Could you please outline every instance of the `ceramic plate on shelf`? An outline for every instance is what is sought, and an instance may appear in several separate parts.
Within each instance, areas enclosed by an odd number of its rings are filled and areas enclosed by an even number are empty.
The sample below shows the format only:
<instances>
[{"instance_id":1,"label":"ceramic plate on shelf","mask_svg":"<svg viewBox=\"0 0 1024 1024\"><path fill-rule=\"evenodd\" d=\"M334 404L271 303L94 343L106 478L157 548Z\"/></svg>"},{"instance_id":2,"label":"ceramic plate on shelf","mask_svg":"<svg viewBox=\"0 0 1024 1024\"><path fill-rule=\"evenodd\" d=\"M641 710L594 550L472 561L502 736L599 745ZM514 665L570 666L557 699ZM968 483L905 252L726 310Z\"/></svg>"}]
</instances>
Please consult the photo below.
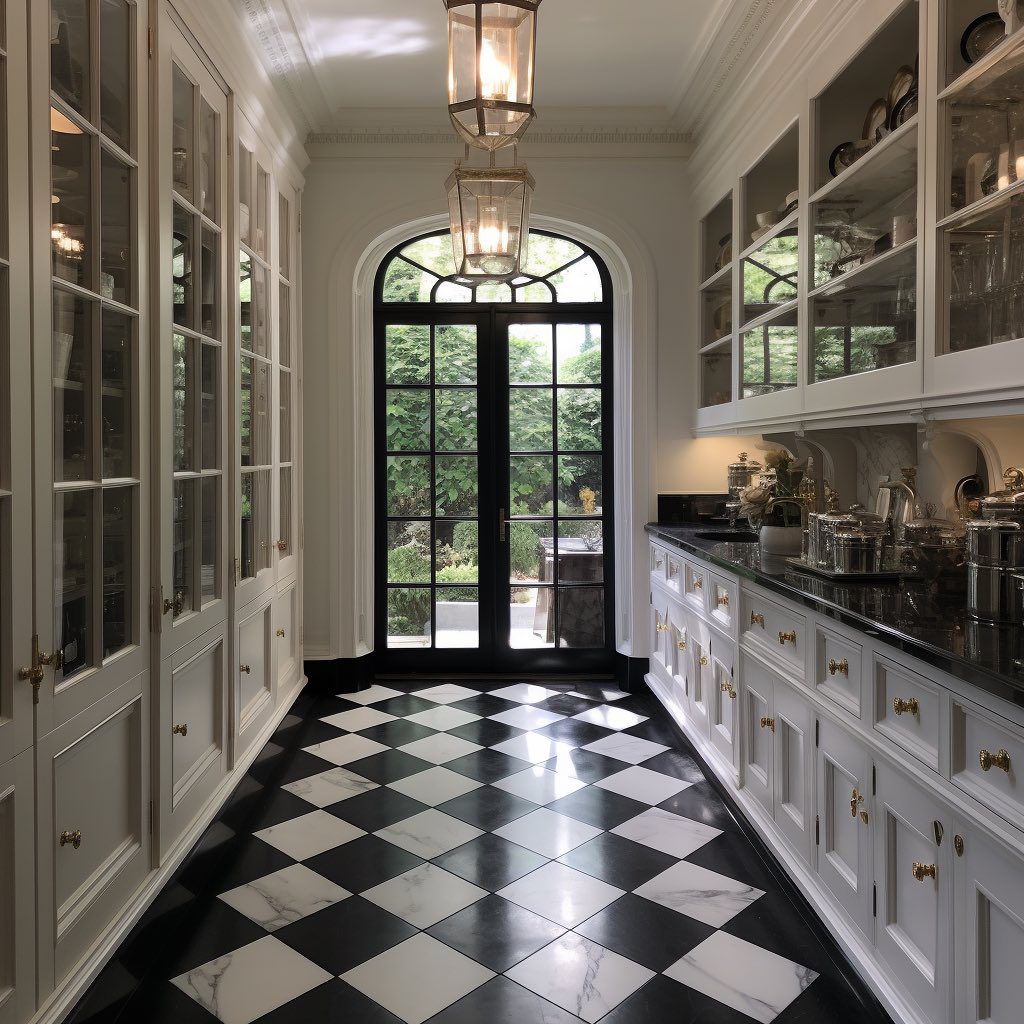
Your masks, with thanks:
<instances>
[{"instance_id":1,"label":"ceramic plate on shelf","mask_svg":"<svg viewBox=\"0 0 1024 1024\"><path fill-rule=\"evenodd\" d=\"M908 66L902 65L894 76L890 85L887 97L887 104L890 115L889 127L891 131L895 126L895 113L898 106L914 88L915 78L914 70Z\"/></svg>"},{"instance_id":2,"label":"ceramic plate on shelf","mask_svg":"<svg viewBox=\"0 0 1024 1024\"><path fill-rule=\"evenodd\" d=\"M1005 37L1005 25L999 13L990 13L981 16L969 24L962 37L960 45L961 55L968 64L975 63L996 47Z\"/></svg>"},{"instance_id":3,"label":"ceramic plate on shelf","mask_svg":"<svg viewBox=\"0 0 1024 1024\"><path fill-rule=\"evenodd\" d=\"M863 140L873 143L879 140L886 132L889 119L889 109L886 100L879 98L870 107L864 122L862 136Z\"/></svg>"},{"instance_id":4,"label":"ceramic plate on shelf","mask_svg":"<svg viewBox=\"0 0 1024 1024\"><path fill-rule=\"evenodd\" d=\"M834 177L838 176L842 171L851 166L854 161L853 156L853 142L844 142L835 147L830 155L828 163L830 174Z\"/></svg>"},{"instance_id":5,"label":"ceramic plate on shelf","mask_svg":"<svg viewBox=\"0 0 1024 1024\"><path fill-rule=\"evenodd\" d=\"M723 237L719 243L719 251L715 263L715 268L716 272L732 261L732 238L731 233Z\"/></svg>"},{"instance_id":6,"label":"ceramic plate on shelf","mask_svg":"<svg viewBox=\"0 0 1024 1024\"><path fill-rule=\"evenodd\" d=\"M898 101L891 114L890 123L891 130L895 130L903 125L918 113L919 94L916 85Z\"/></svg>"}]
</instances>

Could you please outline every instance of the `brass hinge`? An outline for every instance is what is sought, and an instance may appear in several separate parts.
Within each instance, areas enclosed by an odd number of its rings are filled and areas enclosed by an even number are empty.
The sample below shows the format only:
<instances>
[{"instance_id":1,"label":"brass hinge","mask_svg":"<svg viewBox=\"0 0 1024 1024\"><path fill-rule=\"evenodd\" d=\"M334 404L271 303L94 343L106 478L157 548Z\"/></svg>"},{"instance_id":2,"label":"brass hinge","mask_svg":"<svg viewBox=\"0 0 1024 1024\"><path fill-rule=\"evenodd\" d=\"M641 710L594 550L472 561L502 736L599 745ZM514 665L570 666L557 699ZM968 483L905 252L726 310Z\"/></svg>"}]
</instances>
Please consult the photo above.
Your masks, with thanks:
<instances>
[{"instance_id":1,"label":"brass hinge","mask_svg":"<svg viewBox=\"0 0 1024 1024\"><path fill-rule=\"evenodd\" d=\"M154 807L154 803L151 799L149 802L149 834L153 836L154 830L154 820L155 814Z\"/></svg>"},{"instance_id":2,"label":"brass hinge","mask_svg":"<svg viewBox=\"0 0 1024 1024\"><path fill-rule=\"evenodd\" d=\"M877 918L877 885L873 883L873 916Z\"/></svg>"},{"instance_id":3,"label":"brass hinge","mask_svg":"<svg viewBox=\"0 0 1024 1024\"><path fill-rule=\"evenodd\" d=\"M237 587L241 579L240 574L240 562L238 558L233 559L233 572L234 582Z\"/></svg>"},{"instance_id":4,"label":"brass hinge","mask_svg":"<svg viewBox=\"0 0 1024 1024\"><path fill-rule=\"evenodd\" d=\"M816 719L815 722L815 747L818 747L820 743L820 720Z\"/></svg>"},{"instance_id":5,"label":"brass hinge","mask_svg":"<svg viewBox=\"0 0 1024 1024\"><path fill-rule=\"evenodd\" d=\"M163 613L162 609L163 603L163 589L162 584L151 589L151 606L150 610L151 624L151 632L155 634L162 634Z\"/></svg>"},{"instance_id":6,"label":"brass hinge","mask_svg":"<svg viewBox=\"0 0 1024 1024\"><path fill-rule=\"evenodd\" d=\"M155 31L153 27L150 27L148 31L148 54L150 59L153 59L155 55Z\"/></svg>"},{"instance_id":7,"label":"brass hinge","mask_svg":"<svg viewBox=\"0 0 1024 1024\"><path fill-rule=\"evenodd\" d=\"M820 816L816 815L815 824L815 844L820 846Z\"/></svg>"},{"instance_id":8,"label":"brass hinge","mask_svg":"<svg viewBox=\"0 0 1024 1024\"><path fill-rule=\"evenodd\" d=\"M877 779L876 766L872 763L872 795L877 795Z\"/></svg>"}]
</instances>

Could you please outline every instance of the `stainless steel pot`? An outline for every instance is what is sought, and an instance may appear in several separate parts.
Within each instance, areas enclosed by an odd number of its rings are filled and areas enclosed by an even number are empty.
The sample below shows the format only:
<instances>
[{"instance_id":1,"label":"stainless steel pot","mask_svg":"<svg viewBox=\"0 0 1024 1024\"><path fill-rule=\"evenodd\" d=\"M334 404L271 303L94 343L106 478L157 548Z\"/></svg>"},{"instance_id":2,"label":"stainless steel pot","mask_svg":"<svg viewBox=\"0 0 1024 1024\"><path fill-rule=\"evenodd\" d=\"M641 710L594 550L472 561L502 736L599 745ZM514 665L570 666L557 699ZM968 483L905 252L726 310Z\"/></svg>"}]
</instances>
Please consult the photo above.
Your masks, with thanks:
<instances>
[{"instance_id":1,"label":"stainless steel pot","mask_svg":"<svg viewBox=\"0 0 1024 1024\"><path fill-rule=\"evenodd\" d=\"M1011 520L972 520L967 524L966 543L967 561L976 565L1007 568L1024 568L1024 524Z\"/></svg>"},{"instance_id":2,"label":"stainless steel pot","mask_svg":"<svg viewBox=\"0 0 1024 1024\"><path fill-rule=\"evenodd\" d=\"M818 516L818 544L817 549L819 564L833 571L838 571L835 550L835 537L840 530L851 531L858 529L859 521L855 515L848 513L825 513Z\"/></svg>"},{"instance_id":3,"label":"stainless steel pot","mask_svg":"<svg viewBox=\"0 0 1024 1024\"><path fill-rule=\"evenodd\" d=\"M867 532L860 530L843 530L836 533L833 542L834 561L833 566L837 573L877 573L881 571L884 551L884 537L881 533Z\"/></svg>"},{"instance_id":4,"label":"stainless steel pot","mask_svg":"<svg viewBox=\"0 0 1024 1024\"><path fill-rule=\"evenodd\" d=\"M1024 490L1011 494L1003 493L989 496L980 500L981 514L985 520L1012 520L1024 524Z\"/></svg>"},{"instance_id":5,"label":"stainless steel pot","mask_svg":"<svg viewBox=\"0 0 1024 1024\"><path fill-rule=\"evenodd\" d=\"M1021 625L1024 621L1024 588L1021 574L1010 569L967 563L967 594L968 610L971 615L985 622Z\"/></svg>"}]
</instances>

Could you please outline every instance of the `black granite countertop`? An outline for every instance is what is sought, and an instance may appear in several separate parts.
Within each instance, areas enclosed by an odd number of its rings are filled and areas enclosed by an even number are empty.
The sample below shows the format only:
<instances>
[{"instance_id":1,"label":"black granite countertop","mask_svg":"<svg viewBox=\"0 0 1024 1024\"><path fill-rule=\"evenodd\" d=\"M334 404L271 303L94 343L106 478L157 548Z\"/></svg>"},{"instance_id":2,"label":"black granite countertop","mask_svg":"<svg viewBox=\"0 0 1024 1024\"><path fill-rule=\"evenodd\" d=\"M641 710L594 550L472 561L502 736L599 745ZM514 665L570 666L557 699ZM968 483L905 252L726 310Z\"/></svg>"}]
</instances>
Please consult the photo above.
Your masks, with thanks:
<instances>
[{"instance_id":1,"label":"black granite countertop","mask_svg":"<svg viewBox=\"0 0 1024 1024\"><path fill-rule=\"evenodd\" d=\"M783 557L762 554L758 543L727 542L700 537L700 533L730 532L704 525L664 525L649 523L647 532L735 575L828 616L1003 699L1024 708L1024 630L983 624L967 615L965 586L905 581L881 584L837 583L796 571ZM736 530L739 537L748 531Z\"/></svg>"}]
</instances>

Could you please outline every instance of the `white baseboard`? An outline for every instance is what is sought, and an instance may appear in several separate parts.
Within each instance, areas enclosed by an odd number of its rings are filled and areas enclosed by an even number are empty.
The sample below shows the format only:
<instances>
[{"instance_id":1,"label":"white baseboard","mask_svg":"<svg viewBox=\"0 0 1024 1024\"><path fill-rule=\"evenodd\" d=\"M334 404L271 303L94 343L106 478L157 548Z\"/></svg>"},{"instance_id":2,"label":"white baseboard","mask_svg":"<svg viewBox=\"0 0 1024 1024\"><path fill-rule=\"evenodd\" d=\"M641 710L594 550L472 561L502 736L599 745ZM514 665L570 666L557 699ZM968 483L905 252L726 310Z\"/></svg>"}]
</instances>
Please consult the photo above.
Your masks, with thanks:
<instances>
[{"instance_id":1,"label":"white baseboard","mask_svg":"<svg viewBox=\"0 0 1024 1024\"><path fill-rule=\"evenodd\" d=\"M644 677L649 687L743 812L745 817L765 842L790 879L805 897L864 982L878 998L888 1013L900 1024L930 1024L927 1018L911 1003L875 955L873 948L847 916L843 908L820 883L807 864L792 849L773 820L755 800L748 799L743 790L738 789L732 765L724 766L717 750L707 737L693 729L688 719L678 711L665 683L651 673Z\"/></svg>"},{"instance_id":2,"label":"white baseboard","mask_svg":"<svg viewBox=\"0 0 1024 1024\"><path fill-rule=\"evenodd\" d=\"M265 727L211 796L200 814L167 855L163 864L152 872L124 909L62 983L51 994L31 1019L30 1024L59 1024L75 1006L132 929L138 922L213 820L277 727L290 710L305 681L301 675L296 686L284 697Z\"/></svg>"}]
</instances>

